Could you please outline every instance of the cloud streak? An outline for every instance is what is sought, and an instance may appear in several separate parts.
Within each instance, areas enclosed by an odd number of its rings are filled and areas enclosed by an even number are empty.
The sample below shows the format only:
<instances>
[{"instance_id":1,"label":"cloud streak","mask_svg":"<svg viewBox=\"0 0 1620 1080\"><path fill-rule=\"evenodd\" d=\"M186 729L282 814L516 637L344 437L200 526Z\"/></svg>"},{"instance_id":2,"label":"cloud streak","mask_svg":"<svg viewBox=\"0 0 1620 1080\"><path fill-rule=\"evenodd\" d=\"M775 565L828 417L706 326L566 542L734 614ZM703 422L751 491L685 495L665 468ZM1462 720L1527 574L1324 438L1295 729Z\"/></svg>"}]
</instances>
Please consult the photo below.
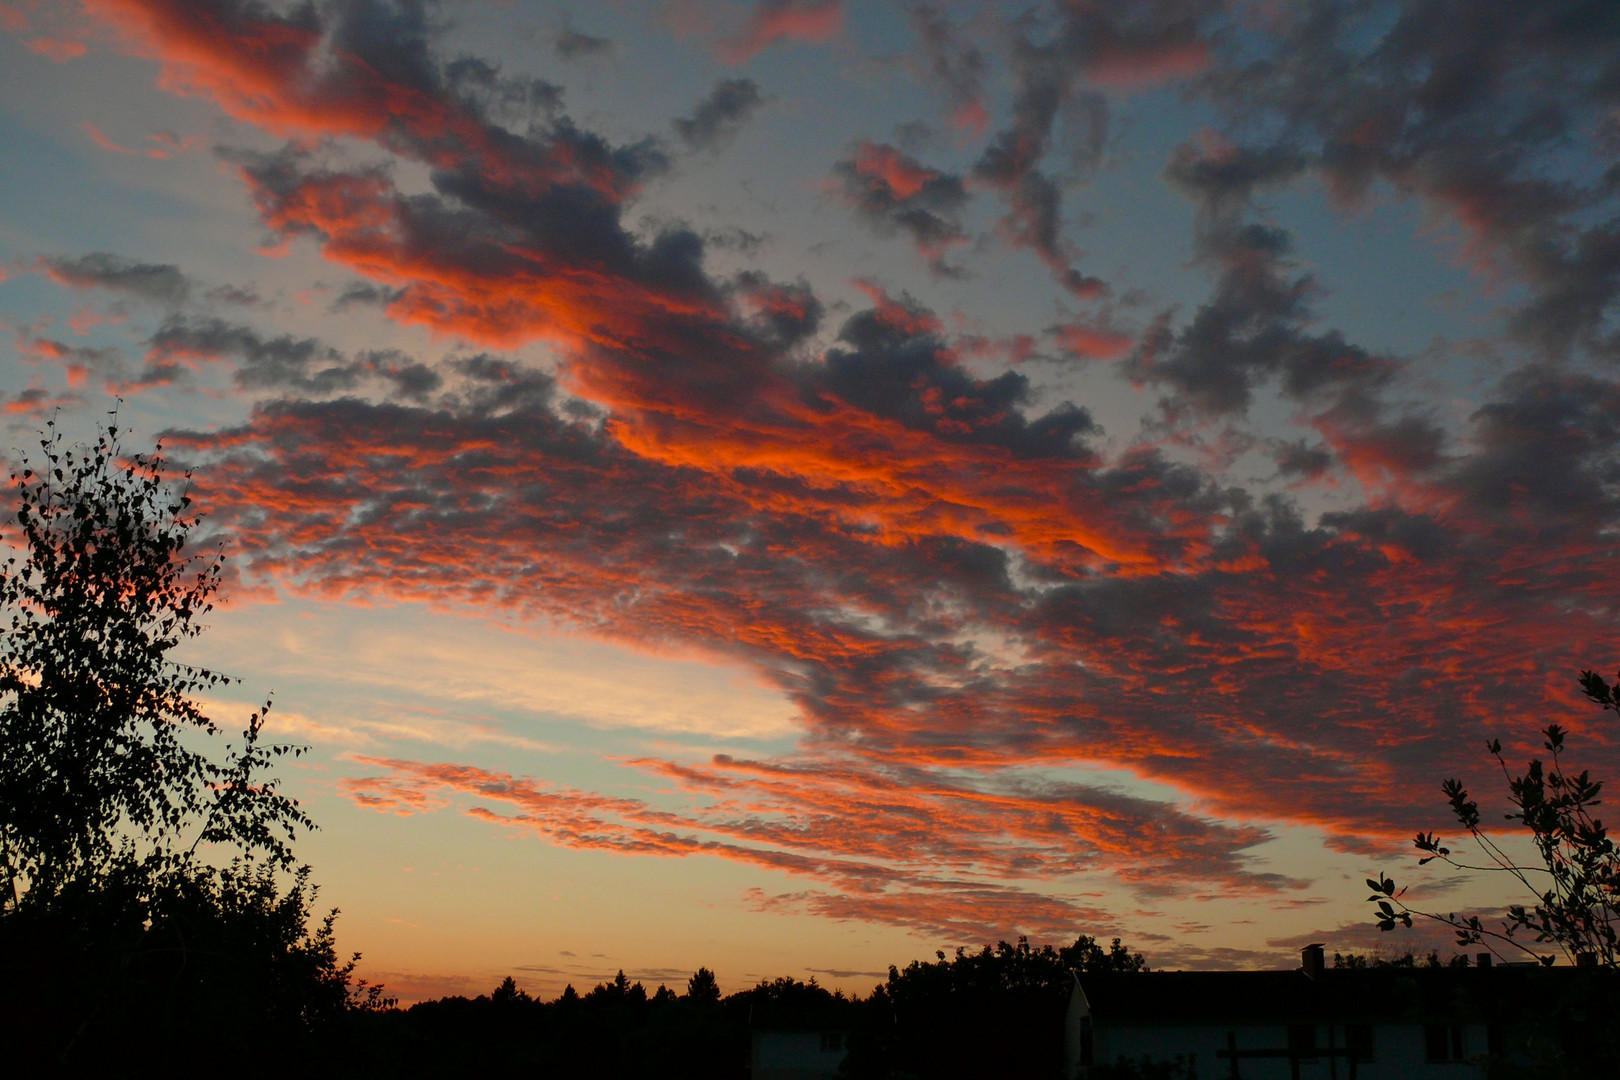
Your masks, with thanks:
<instances>
[{"instance_id":1,"label":"cloud streak","mask_svg":"<svg viewBox=\"0 0 1620 1080\"><path fill-rule=\"evenodd\" d=\"M706 798L708 805L696 811L666 811L641 800L606 796L467 766L356 756L356 764L385 771L343 781L351 798L364 807L406 814L436 810L455 794L476 800L465 812L499 825L524 827L563 847L662 857L714 857L811 880L818 888L778 894L755 891L751 902L760 908L801 907L827 918L883 922L960 939L1023 931L1053 936L1080 922L1094 925L1107 917L1091 907L1012 884L1020 879L1066 876L1104 857L1146 880L1190 874L1221 879L1227 889L1272 892L1287 881L1246 871L1235 851L1264 839L1254 830L1230 830L1137 800L1069 787L1036 790L977 791L959 784L930 783L924 775L877 777L855 762L784 766L719 757L703 768L655 761L633 762ZM1079 834L1091 838L1086 853L1064 850L1052 840Z\"/></svg>"}]
</instances>

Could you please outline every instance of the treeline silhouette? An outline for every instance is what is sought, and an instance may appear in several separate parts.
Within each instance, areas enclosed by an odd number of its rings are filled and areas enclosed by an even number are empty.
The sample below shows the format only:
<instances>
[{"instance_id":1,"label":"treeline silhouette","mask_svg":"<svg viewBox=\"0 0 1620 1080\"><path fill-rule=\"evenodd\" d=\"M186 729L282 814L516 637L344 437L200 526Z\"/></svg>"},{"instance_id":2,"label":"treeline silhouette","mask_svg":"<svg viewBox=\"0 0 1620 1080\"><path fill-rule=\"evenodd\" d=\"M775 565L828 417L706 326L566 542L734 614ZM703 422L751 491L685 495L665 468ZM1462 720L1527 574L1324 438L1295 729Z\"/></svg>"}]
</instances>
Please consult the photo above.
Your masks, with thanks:
<instances>
[{"instance_id":1,"label":"treeline silhouette","mask_svg":"<svg viewBox=\"0 0 1620 1080\"><path fill-rule=\"evenodd\" d=\"M343 1038L347 1019L388 1005L379 989L354 978L354 960L339 958L331 915L312 921L313 888L304 869L287 886L272 865L241 860L222 868L192 865L160 876L131 871L56 891L47 903L35 898L0 908L0 1044L9 1075L152 1075L172 1073L177 1065L237 1059L250 1047L274 1048L272 1057L251 1060L233 1070L240 1075L268 1075L294 1063L316 1062L321 1046Z\"/></svg>"},{"instance_id":2,"label":"treeline silhouette","mask_svg":"<svg viewBox=\"0 0 1620 1080\"><path fill-rule=\"evenodd\" d=\"M757 1028L838 1032L847 1051L844 1074L854 1078L1055 1077L1061 1068L1063 1014L1075 971L1141 971L1147 965L1117 940L1105 948L1088 935L1061 949L1018 941L889 969L888 979L863 998L784 976L724 996L712 971L700 968L679 992L662 985L651 991L621 973L581 994L571 985L551 1001L530 997L510 976L485 995L447 997L402 1008L353 976L353 962L338 960L329 918L311 927L307 881L281 892L268 869L242 865L198 877L186 889L137 903L109 887L43 914L23 911L0 917L0 1042L16 1075L170 1075L178 1068L230 1062L231 1075L341 1074L357 1077L438 1077L494 1067L533 1076L747 1078L751 1032Z\"/></svg>"},{"instance_id":3,"label":"treeline silhouette","mask_svg":"<svg viewBox=\"0 0 1620 1080\"><path fill-rule=\"evenodd\" d=\"M889 969L888 979L863 998L784 976L723 997L711 971L699 969L681 993L662 986L651 992L622 973L580 995L571 985L550 1002L532 998L508 978L486 996L445 998L400 1008L352 1012L328 1038L326 1050L348 1073L365 1076L439 1076L467 1069L513 1069L540 1076L747 1078L750 1040L753 1028L834 1031L848 1041L843 1073L854 1078L1056 1077L1061 1072L1064 1013L1075 971L1142 971L1147 964L1115 939L1109 948L1083 935L1064 948L1007 943Z\"/></svg>"}]
</instances>

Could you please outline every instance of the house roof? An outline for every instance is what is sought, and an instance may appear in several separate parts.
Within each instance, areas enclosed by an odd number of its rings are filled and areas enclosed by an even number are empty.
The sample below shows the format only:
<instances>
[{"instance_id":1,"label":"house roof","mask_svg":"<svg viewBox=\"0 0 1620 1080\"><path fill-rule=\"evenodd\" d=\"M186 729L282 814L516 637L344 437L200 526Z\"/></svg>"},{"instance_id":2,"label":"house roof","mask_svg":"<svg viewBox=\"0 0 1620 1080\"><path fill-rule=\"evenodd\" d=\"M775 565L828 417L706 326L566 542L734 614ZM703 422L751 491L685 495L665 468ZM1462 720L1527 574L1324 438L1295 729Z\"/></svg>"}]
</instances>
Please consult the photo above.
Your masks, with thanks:
<instances>
[{"instance_id":1,"label":"house roof","mask_svg":"<svg viewBox=\"0 0 1620 1080\"><path fill-rule=\"evenodd\" d=\"M1506 966L1491 968L1407 968L1329 969L1312 978L1301 971L1208 971L1083 974L1076 979L1095 1022L1118 1024L1278 1023L1333 1020L1342 1023L1373 1022L1477 1022L1521 1014L1530 1003L1554 998L1593 1003L1618 999L1613 972L1574 969Z\"/></svg>"}]
</instances>

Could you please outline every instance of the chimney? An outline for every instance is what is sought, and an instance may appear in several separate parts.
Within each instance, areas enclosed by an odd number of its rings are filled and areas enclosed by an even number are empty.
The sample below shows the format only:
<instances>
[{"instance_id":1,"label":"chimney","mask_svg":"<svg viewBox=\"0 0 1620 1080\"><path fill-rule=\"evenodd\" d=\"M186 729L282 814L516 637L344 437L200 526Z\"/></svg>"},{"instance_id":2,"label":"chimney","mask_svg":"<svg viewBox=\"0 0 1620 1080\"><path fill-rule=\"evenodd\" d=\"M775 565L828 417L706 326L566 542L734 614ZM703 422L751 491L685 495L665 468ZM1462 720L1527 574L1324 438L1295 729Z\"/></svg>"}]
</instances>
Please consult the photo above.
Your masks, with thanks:
<instances>
[{"instance_id":1,"label":"chimney","mask_svg":"<svg viewBox=\"0 0 1620 1080\"><path fill-rule=\"evenodd\" d=\"M1476 968L1485 969L1492 967L1493 957L1491 953L1486 952L1477 954L1476 959Z\"/></svg>"},{"instance_id":2,"label":"chimney","mask_svg":"<svg viewBox=\"0 0 1620 1080\"><path fill-rule=\"evenodd\" d=\"M1325 945L1320 943L1314 943L1305 946L1301 951L1302 967L1306 976L1314 980L1319 978L1325 970Z\"/></svg>"}]
</instances>

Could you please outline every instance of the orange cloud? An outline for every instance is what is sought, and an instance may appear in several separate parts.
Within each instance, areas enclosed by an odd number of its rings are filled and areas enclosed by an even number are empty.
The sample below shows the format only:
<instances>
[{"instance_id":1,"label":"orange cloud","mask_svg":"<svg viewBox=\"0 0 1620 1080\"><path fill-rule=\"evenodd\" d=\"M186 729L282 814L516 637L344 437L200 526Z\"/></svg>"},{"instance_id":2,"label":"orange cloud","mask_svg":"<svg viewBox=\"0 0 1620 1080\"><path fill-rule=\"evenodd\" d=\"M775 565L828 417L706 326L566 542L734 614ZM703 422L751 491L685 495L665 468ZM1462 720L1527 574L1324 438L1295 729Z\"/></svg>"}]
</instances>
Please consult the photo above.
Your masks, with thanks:
<instances>
[{"instance_id":1,"label":"orange cloud","mask_svg":"<svg viewBox=\"0 0 1620 1080\"><path fill-rule=\"evenodd\" d=\"M863 141L858 145L854 159L855 170L861 175L881 180L899 200L912 198L929 182L939 178L940 173L922 166L906 157L893 147Z\"/></svg>"},{"instance_id":2,"label":"orange cloud","mask_svg":"<svg viewBox=\"0 0 1620 1080\"><path fill-rule=\"evenodd\" d=\"M1076 357L1089 360L1112 360L1117 359L1129 352L1135 341L1132 335L1099 326L1076 322L1061 325L1055 330L1059 346Z\"/></svg>"},{"instance_id":3,"label":"orange cloud","mask_svg":"<svg viewBox=\"0 0 1620 1080\"><path fill-rule=\"evenodd\" d=\"M83 42L76 39L42 38L29 39L26 43L29 50L59 63L63 63L85 55L87 47Z\"/></svg>"},{"instance_id":4,"label":"orange cloud","mask_svg":"<svg viewBox=\"0 0 1620 1080\"><path fill-rule=\"evenodd\" d=\"M125 155L138 156L140 151L126 147L113 141L107 136L94 124L87 122L80 127L96 146L107 151Z\"/></svg>"},{"instance_id":5,"label":"orange cloud","mask_svg":"<svg viewBox=\"0 0 1620 1080\"><path fill-rule=\"evenodd\" d=\"M1121 40L1102 48L1086 67L1087 76L1098 85L1118 90L1133 90L1199 74L1211 65L1212 55L1208 43L1202 40L1134 42Z\"/></svg>"},{"instance_id":6,"label":"orange cloud","mask_svg":"<svg viewBox=\"0 0 1620 1080\"><path fill-rule=\"evenodd\" d=\"M1263 837L1253 831L1232 833L1184 818L1166 807L1077 789L1059 793L981 796L962 786L895 785L856 762L787 768L720 760L711 771L652 761L637 763L704 795L707 806L678 812L657 809L640 800L611 797L461 765L356 756L356 763L388 770L384 775L344 780L351 798L366 808L409 813L445 806L446 791L476 800L465 812L496 825L524 827L561 846L657 857L711 856L810 879L836 890L757 899L761 904L803 906L825 917L883 922L966 937L1021 932L1051 935L1057 926L1099 921L1097 911L1008 881L1064 877L1099 862L1118 872L1136 867L1139 879L1184 873L1223 876L1231 887L1272 891L1284 883L1262 875L1248 877L1232 854ZM1164 815L1183 841L1207 828L1213 859L1205 865L1184 864L1185 852L1141 843L1145 825ZM1116 821L1122 832L1114 848L1099 850L1085 822L1054 817L1065 809ZM502 814L482 804L490 801L510 808Z\"/></svg>"},{"instance_id":7,"label":"orange cloud","mask_svg":"<svg viewBox=\"0 0 1620 1080\"><path fill-rule=\"evenodd\" d=\"M843 0L758 0L741 30L722 44L720 52L724 59L733 64L745 63L770 46L785 40L819 43L829 41L841 31L844 19Z\"/></svg>"}]
</instances>

